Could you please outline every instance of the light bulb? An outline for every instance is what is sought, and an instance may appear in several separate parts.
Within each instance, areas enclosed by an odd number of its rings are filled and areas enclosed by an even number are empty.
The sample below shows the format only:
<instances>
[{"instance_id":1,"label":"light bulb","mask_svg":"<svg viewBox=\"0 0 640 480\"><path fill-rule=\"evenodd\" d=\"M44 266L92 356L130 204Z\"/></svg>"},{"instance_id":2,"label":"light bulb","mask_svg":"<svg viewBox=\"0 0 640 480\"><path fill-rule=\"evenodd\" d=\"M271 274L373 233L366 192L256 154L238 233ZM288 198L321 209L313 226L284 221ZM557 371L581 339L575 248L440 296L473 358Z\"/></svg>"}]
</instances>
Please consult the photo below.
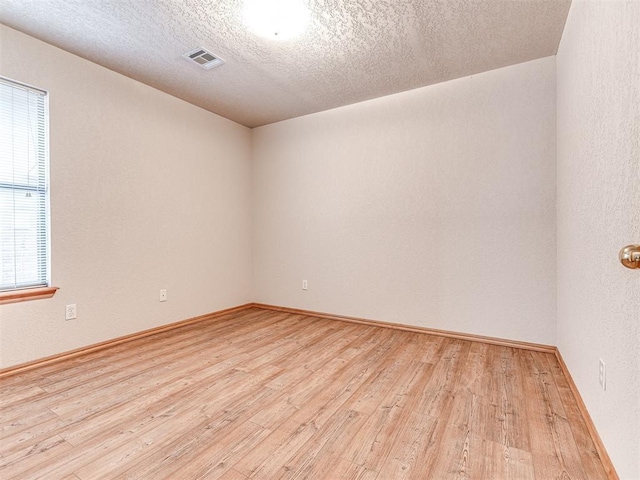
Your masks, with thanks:
<instances>
[{"instance_id":1,"label":"light bulb","mask_svg":"<svg viewBox=\"0 0 640 480\"><path fill-rule=\"evenodd\" d=\"M309 21L310 12L301 0L245 0L243 15L243 22L256 33L262 36L278 40L285 40L296 36L302 33L306 28Z\"/></svg>"}]
</instances>

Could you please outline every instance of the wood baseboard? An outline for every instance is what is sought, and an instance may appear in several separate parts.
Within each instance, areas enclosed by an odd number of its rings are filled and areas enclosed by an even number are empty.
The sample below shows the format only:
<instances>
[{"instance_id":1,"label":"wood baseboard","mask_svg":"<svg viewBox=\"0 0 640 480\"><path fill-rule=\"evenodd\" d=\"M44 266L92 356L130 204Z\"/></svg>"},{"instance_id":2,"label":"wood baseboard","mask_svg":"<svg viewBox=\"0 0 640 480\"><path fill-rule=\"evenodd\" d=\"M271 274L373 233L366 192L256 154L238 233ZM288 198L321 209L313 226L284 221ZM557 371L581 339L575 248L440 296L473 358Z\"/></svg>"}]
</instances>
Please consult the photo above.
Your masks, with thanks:
<instances>
[{"instance_id":1,"label":"wood baseboard","mask_svg":"<svg viewBox=\"0 0 640 480\"><path fill-rule=\"evenodd\" d=\"M127 342L142 338L188 325L217 318L232 313L241 311L252 308L253 304L245 304L180 321L128 335L95 344L54 355L33 361L6 368L0 370L0 379L21 373L64 360L81 356Z\"/></svg>"},{"instance_id":2,"label":"wood baseboard","mask_svg":"<svg viewBox=\"0 0 640 480\"><path fill-rule=\"evenodd\" d=\"M328 319L374 326L428 334L510 347L526 349L548 353L556 354L556 347L551 346L469 334L440 330L408 325L325 313L257 303L250 303L226 309L143 331L54 355L0 370L0 379L67 359L81 356L127 342L195 323L216 318L231 313L237 312L251 308L257 308L288 313L312 316Z\"/></svg>"},{"instance_id":3,"label":"wood baseboard","mask_svg":"<svg viewBox=\"0 0 640 480\"><path fill-rule=\"evenodd\" d=\"M419 333L422 333L458 339L479 342L508 347L524 349L553 354L556 354L556 347L548 345L532 343L499 338L470 334L449 331L389 322L359 318L285 307L258 303L251 303L252 307L288 313L312 316L328 319L394 329Z\"/></svg>"},{"instance_id":4,"label":"wood baseboard","mask_svg":"<svg viewBox=\"0 0 640 480\"><path fill-rule=\"evenodd\" d=\"M619 477L607 452L601 439L591 418L584 402L572 377L567 366L562 357L560 352L556 347L555 354L556 358L568 383L585 423L607 475L610 480L619 480Z\"/></svg>"}]
</instances>

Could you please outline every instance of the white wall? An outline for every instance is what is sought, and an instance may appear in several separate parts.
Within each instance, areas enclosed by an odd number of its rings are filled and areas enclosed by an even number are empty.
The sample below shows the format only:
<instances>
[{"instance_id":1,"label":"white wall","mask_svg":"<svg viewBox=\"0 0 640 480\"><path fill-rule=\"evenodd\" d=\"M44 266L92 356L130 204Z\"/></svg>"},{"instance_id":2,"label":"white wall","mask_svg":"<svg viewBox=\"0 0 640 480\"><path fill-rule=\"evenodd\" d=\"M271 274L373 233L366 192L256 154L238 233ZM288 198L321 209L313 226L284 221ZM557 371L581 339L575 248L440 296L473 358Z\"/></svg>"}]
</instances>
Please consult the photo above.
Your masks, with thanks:
<instances>
[{"instance_id":1,"label":"white wall","mask_svg":"<svg viewBox=\"0 0 640 480\"><path fill-rule=\"evenodd\" d=\"M54 298L0 307L0 368L9 366L250 301L250 130L234 123L20 33L0 25L1 45L0 74L50 91L52 259L52 283L61 288ZM77 303L78 320L64 321L64 304ZM158 303L160 288L168 288L168 302Z\"/></svg>"},{"instance_id":2,"label":"white wall","mask_svg":"<svg viewBox=\"0 0 640 480\"><path fill-rule=\"evenodd\" d=\"M259 302L367 318L555 345L556 320L555 139L555 59L551 57L259 128L253 131L253 299ZM309 291L301 291L301 279L308 279Z\"/></svg>"},{"instance_id":3,"label":"white wall","mask_svg":"<svg viewBox=\"0 0 640 480\"><path fill-rule=\"evenodd\" d=\"M619 474L624 479L640 479L640 272L624 269L617 260L618 250L627 244L640 243L640 1L589 1L573 0L557 58L558 137L558 345ZM598 360L605 360L607 371L606 391L601 390L598 380Z\"/></svg>"}]
</instances>

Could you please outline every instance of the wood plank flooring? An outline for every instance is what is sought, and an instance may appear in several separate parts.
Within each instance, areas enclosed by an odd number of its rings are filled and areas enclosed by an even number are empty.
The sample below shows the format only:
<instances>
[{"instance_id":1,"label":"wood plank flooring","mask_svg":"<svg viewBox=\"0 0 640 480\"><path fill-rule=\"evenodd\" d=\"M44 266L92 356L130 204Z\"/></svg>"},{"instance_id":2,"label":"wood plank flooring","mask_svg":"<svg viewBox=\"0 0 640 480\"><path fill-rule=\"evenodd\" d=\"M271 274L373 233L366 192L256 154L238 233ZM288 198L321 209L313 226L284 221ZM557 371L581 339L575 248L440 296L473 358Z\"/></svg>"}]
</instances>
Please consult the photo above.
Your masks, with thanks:
<instances>
[{"instance_id":1,"label":"wood plank flooring","mask_svg":"<svg viewBox=\"0 0 640 480\"><path fill-rule=\"evenodd\" d=\"M258 309L250 309L123 344L0 380L0 479L226 479L346 479L351 480L446 479L605 479L606 475L559 364L551 354Z\"/></svg>"}]
</instances>

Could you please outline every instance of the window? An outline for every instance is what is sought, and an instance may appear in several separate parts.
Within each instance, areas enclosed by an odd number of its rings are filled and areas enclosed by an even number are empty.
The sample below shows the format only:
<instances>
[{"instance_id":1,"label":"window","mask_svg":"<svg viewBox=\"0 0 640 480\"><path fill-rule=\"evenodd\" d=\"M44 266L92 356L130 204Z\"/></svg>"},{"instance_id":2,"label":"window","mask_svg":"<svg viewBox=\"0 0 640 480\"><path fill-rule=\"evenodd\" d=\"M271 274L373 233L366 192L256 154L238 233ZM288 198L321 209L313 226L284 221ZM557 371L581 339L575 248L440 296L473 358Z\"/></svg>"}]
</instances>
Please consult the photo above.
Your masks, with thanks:
<instances>
[{"instance_id":1,"label":"window","mask_svg":"<svg viewBox=\"0 0 640 480\"><path fill-rule=\"evenodd\" d=\"M45 287L49 285L48 156L48 106L47 93L0 77L0 293L33 287Z\"/></svg>"}]
</instances>

